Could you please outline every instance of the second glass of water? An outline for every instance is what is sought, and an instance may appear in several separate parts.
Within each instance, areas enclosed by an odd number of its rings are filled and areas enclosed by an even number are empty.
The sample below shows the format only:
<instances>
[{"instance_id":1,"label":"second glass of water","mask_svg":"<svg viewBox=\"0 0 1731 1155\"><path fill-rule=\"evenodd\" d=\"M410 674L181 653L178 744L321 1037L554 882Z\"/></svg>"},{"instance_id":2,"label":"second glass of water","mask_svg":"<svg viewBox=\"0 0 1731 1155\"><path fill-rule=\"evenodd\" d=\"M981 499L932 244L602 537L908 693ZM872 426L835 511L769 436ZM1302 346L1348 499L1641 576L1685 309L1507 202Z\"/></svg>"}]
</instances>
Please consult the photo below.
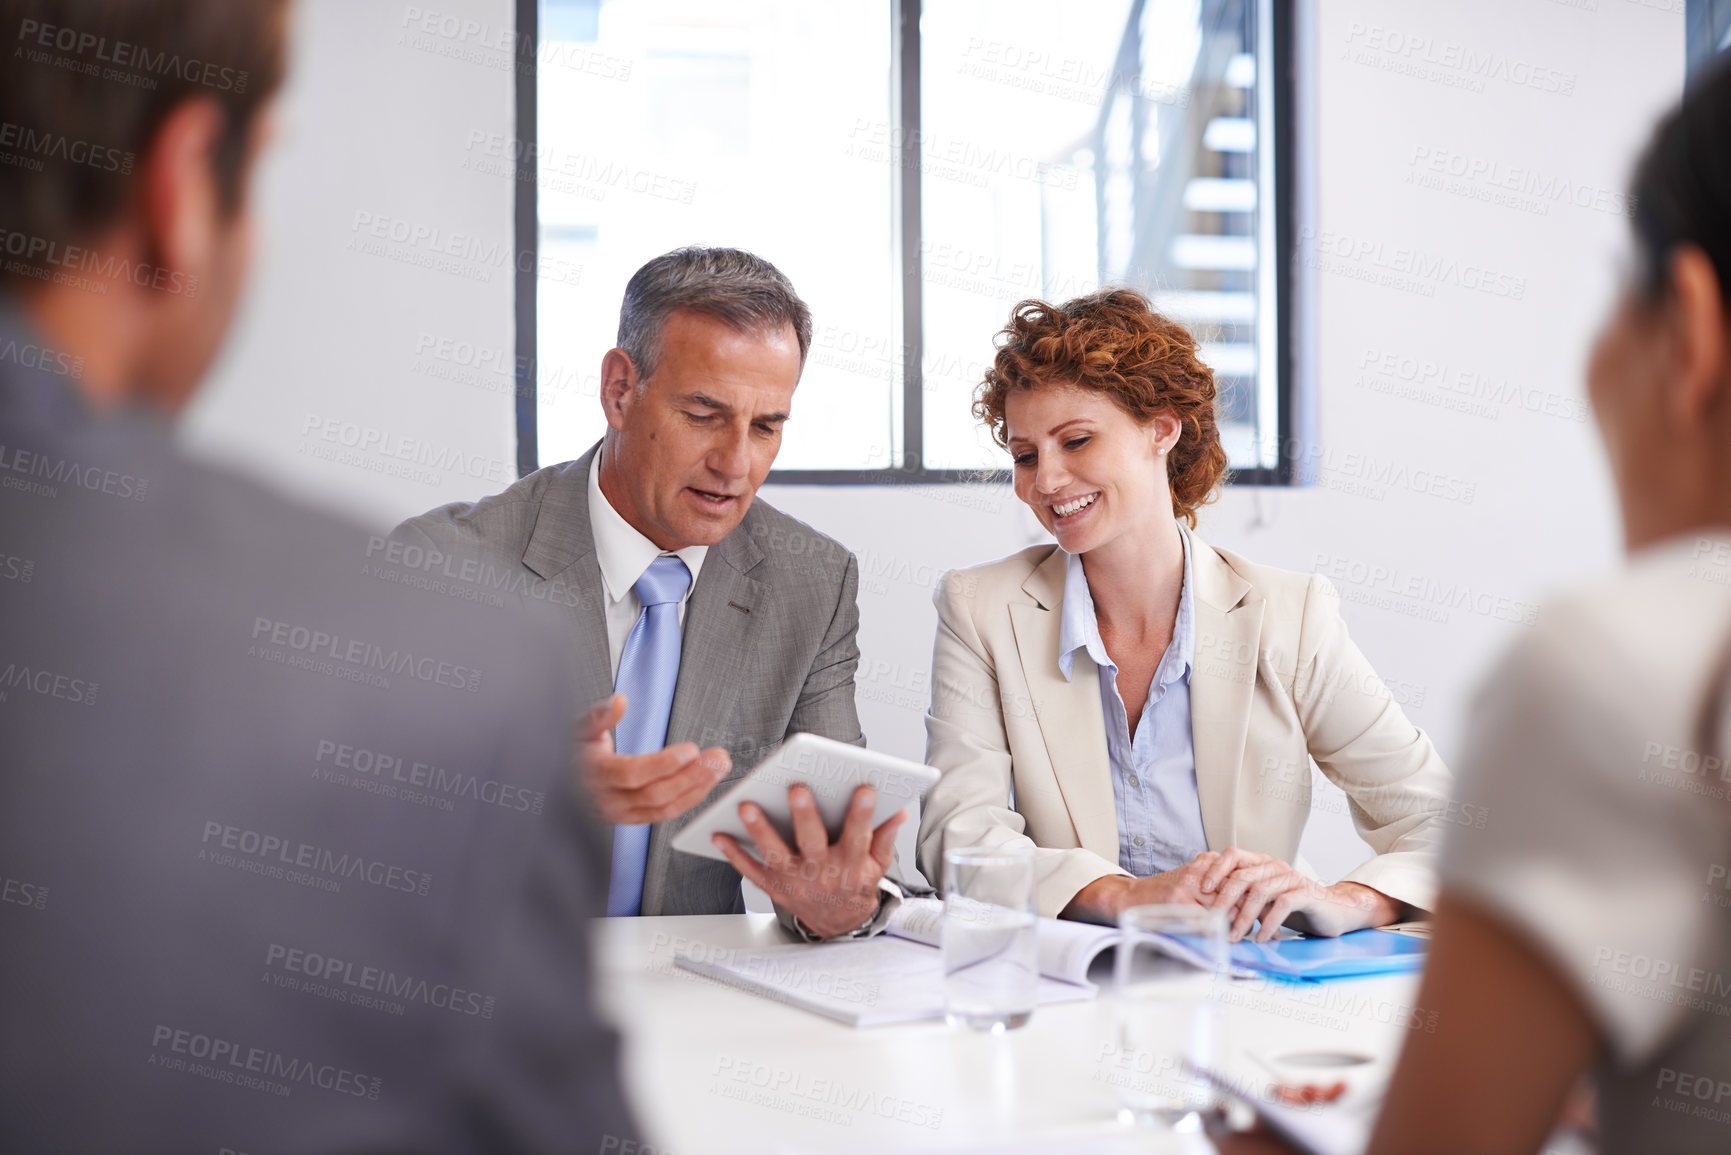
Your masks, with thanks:
<instances>
[{"instance_id":1,"label":"second glass of water","mask_svg":"<svg viewBox=\"0 0 1731 1155\"><path fill-rule=\"evenodd\" d=\"M1116 948L1114 998L1116 1042L1114 1079L1122 1117L1136 1125L1191 1130L1199 1125L1201 1114L1213 1105L1216 1095L1197 1069L1214 1067L1222 1052L1220 1002L1228 976L1225 912L1191 905L1148 905L1125 909L1118 919L1123 938Z\"/></svg>"},{"instance_id":2,"label":"second glass of water","mask_svg":"<svg viewBox=\"0 0 1731 1155\"><path fill-rule=\"evenodd\" d=\"M1025 847L1003 848L959 848L946 851L942 948L947 1018L952 1025L978 1030L1002 1031L1023 1026L1032 1016L1038 979L1037 940L1033 849Z\"/></svg>"}]
</instances>

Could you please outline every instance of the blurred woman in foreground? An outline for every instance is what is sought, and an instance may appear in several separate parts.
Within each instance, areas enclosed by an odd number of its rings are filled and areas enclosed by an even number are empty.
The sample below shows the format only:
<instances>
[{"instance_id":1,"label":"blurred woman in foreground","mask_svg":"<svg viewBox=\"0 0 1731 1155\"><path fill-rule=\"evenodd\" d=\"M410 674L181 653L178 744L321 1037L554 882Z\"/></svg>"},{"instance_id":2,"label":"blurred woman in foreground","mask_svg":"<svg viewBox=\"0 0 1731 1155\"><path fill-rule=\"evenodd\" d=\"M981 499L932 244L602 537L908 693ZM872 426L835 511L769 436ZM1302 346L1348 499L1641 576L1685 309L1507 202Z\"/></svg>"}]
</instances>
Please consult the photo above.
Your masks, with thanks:
<instances>
[{"instance_id":1,"label":"blurred woman in foreground","mask_svg":"<svg viewBox=\"0 0 1731 1155\"><path fill-rule=\"evenodd\" d=\"M1731 69L1720 67L1661 123L1635 178L1640 268L1596 342L1587 385L1620 497L1629 562L1623 574L1546 610L1538 627L1507 656L1481 691L1458 794L1487 813L1486 830L1454 829L1445 845L1432 952L1418 1004L1437 1012L1438 1032L1410 1036L1370 1148L1377 1153L1538 1151L1575 1079L1594 1069L1604 1152L1731 1151L1731 773L1725 760L1731 745L1731 338Z\"/></svg>"}]
</instances>

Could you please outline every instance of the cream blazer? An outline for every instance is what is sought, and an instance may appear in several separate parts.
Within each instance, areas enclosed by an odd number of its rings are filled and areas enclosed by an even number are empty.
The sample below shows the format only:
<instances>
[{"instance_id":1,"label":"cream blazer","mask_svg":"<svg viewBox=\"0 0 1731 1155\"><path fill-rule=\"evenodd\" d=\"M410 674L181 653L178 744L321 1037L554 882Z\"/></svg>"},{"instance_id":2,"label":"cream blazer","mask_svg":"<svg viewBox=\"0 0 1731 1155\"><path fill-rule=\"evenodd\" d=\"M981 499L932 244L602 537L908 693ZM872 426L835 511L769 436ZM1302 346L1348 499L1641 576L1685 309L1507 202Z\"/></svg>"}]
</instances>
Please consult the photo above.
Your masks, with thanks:
<instances>
[{"instance_id":1,"label":"cream blazer","mask_svg":"<svg viewBox=\"0 0 1731 1155\"><path fill-rule=\"evenodd\" d=\"M1192 537L1196 645L1190 685L1195 765L1203 826L1210 850L1238 846L1294 862L1311 804L1311 760L1345 792L1355 826L1376 856L1344 876L1424 910L1435 901L1434 859L1449 813L1450 775L1429 739L1409 721L1350 637L1327 579L1257 565ZM947 574L934 599L938 612L926 759L943 774L924 801L917 857L921 871L941 888L946 847L1035 845L1039 912L1054 917L1089 883L1110 873L1128 874L1118 866L1118 831L1097 665L1082 651L1075 655L1072 680L1066 681L1057 663L1066 557L1055 545L1041 545L992 563Z\"/></svg>"}]
</instances>

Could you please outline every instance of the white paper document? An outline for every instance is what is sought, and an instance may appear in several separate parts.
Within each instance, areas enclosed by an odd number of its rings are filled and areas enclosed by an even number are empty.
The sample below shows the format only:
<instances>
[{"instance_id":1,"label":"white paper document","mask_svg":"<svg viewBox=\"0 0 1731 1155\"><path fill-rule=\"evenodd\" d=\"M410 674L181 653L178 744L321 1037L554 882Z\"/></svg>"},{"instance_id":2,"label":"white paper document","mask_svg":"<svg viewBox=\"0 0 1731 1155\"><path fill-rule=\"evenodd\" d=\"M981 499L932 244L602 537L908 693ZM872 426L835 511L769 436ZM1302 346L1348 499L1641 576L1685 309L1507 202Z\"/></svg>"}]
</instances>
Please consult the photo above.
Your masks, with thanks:
<instances>
[{"instance_id":1,"label":"white paper document","mask_svg":"<svg viewBox=\"0 0 1731 1155\"><path fill-rule=\"evenodd\" d=\"M944 1013L944 981L940 949L944 905L937 899L908 899L897 909L883 935L872 939L820 944L795 944L751 950L701 951L678 958L678 966L714 979L858 1027L940 1018ZM1041 974L1036 990L1036 1004L1093 999L1098 989L1087 977L1090 964L1119 937L1113 928L1043 918L1038 920L1038 963Z\"/></svg>"}]
</instances>

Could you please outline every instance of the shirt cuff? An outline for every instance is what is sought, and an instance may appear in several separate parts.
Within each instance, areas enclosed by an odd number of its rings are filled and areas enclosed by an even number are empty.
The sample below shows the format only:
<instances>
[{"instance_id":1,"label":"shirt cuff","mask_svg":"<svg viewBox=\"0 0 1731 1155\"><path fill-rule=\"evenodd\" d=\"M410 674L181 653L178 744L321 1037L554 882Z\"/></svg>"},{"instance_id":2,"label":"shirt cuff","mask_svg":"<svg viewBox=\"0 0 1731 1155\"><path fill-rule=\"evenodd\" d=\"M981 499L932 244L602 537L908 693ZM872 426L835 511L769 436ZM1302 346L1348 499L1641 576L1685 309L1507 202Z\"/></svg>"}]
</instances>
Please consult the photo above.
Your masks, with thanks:
<instances>
[{"instance_id":1,"label":"shirt cuff","mask_svg":"<svg viewBox=\"0 0 1731 1155\"><path fill-rule=\"evenodd\" d=\"M792 928L803 942L839 941L874 937L883 931L904 897L902 889L886 877L879 880L879 905L873 915L860 926L845 934L825 938L810 931L796 915L792 920Z\"/></svg>"}]
</instances>

